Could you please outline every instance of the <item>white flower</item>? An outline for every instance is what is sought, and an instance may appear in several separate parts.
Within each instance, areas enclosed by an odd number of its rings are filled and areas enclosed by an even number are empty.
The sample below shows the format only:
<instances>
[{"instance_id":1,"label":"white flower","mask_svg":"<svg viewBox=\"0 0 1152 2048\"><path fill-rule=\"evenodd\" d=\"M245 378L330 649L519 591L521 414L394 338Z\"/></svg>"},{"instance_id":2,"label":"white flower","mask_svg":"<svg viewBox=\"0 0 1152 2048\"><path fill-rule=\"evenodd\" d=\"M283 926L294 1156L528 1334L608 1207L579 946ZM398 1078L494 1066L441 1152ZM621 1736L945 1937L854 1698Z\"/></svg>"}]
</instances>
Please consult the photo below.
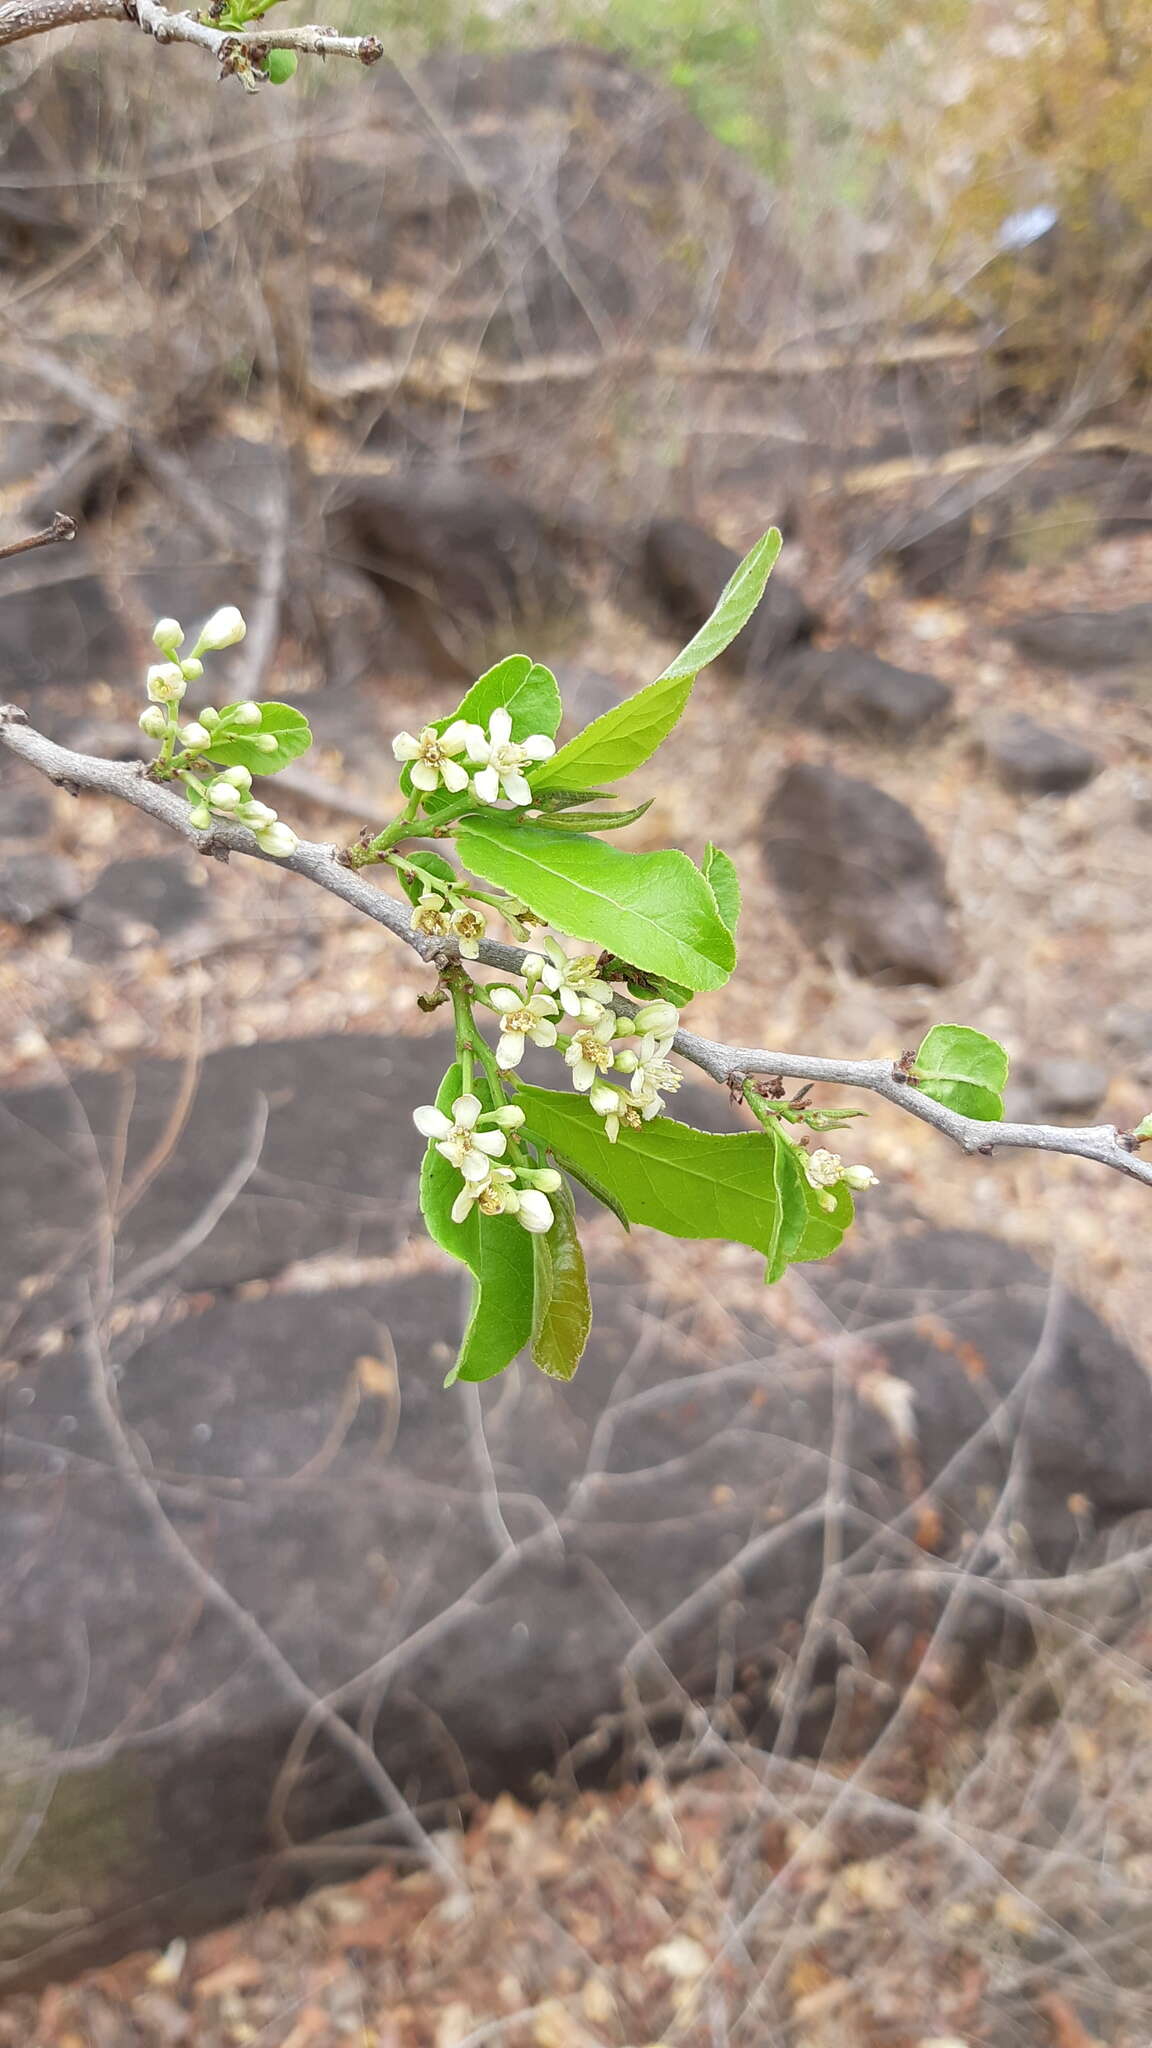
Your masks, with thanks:
<instances>
[{"instance_id":1,"label":"white flower","mask_svg":"<svg viewBox=\"0 0 1152 2048\"><path fill-rule=\"evenodd\" d=\"M843 1160L838 1155L826 1149L818 1148L814 1152L802 1154L802 1161L807 1179L812 1187L821 1190L835 1187L844 1176Z\"/></svg>"},{"instance_id":2,"label":"white flower","mask_svg":"<svg viewBox=\"0 0 1152 2048\"><path fill-rule=\"evenodd\" d=\"M478 911L469 906L461 905L454 912L450 921L450 930L457 937L461 956L468 959L478 959L481 940L486 932L485 920Z\"/></svg>"},{"instance_id":3,"label":"white flower","mask_svg":"<svg viewBox=\"0 0 1152 2048\"><path fill-rule=\"evenodd\" d=\"M589 1102L595 1113L603 1117L605 1133L609 1143L616 1143L622 1123L627 1128L640 1129L643 1118L639 1107L615 1087L605 1082L596 1081L589 1092Z\"/></svg>"},{"instance_id":4,"label":"white flower","mask_svg":"<svg viewBox=\"0 0 1152 2048\"><path fill-rule=\"evenodd\" d=\"M438 938L447 936L450 926L450 914L445 899L435 891L427 890L413 909L411 921L412 929L427 936Z\"/></svg>"},{"instance_id":5,"label":"white flower","mask_svg":"<svg viewBox=\"0 0 1152 2048\"><path fill-rule=\"evenodd\" d=\"M682 1084L682 1075L667 1063L667 1055L673 1045L673 1038L651 1032L642 1037L635 1056L636 1064L631 1070L630 1090L634 1096L648 1098L660 1091L671 1093L678 1091Z\"/></svg>"},{"instance_id":6,"label":"white flower","mask_svg":"<svg viewBox=\"0 0 1152 2048\"><path fill-rule=\"evenodd\" d=\"M287 858L294 854L299 844L298 836L292 829L279 820L275 821L258 829L255 834L258 846L266 853L277 858Z\"/></svg>"},{"instance_id":7,"label":"white flower","mask_svg":"<svg viewBox=\"0 0 1152 2048\"><path fill-rule=\"evenodd\" d=\"M469 759L484 764L472 780L473 792L482 803L495 804L502 792L511 801L518 804L530 804L531 790L523 772L530 763L544 761L555 753L554 741L542 735L532 735L519 744L511 741L512 720L506 708L498 707L490 715L487 737L479 727L467 728Z\"/></svg>"},{"instance_id":8,"label":"white flower","mask_svg":"<svg viewBox=\"0 0 1152 2048\"><path fill-rule=\"evenodd\" d=\"M856 1193L879 1184L877 1177L871 1168L865 1165L850 1165L844 1169L842 1178L847 1187Z\"/></svg>"},{"instance_id":9,"label":"white flower","mask_svg":"<svg viewBox=\"0 0 1152 2048\"><path fill-rule=\"evenodd\" d=\"M563 1057L571 1069L574 1087L581 1092L589 1091L596 1080L598 1072L610 1070L615 1063L615 1056L610 1042L615 1031L618 1019L612 1010L603 1010L596 1021L575 1033Z\"/></svg>"},{"instance_id":10,"label":"white flower","mask_svg":"<svg viewBox=\"0 0 1152 2048\"><path fill-rule=\"evenodd\" d=\"M153 665L147 670L146 683L148 697L154 704L179 703L185 694L187 686L186 681L179 667L171 663Z\"/></svg>"},{"instance_id":11,"label":"white flower","mask_svg":"<svg viewBox=\"0 0 1152 2048\"><path fill-rule=\"evenodd\" d=\"M543 1234L550 1230L554 1221L554 1213L546 1193L533 1187L519 1191L515 1211L517 1219L526 1230L534 1234Z\"/></svg>"},{"instance_id":12,"label":"white flower","mask_svg":"<svg viewBox=\"0 0 1152 2048\"><path fill-rule=\"evenodd\" d=\"M655 1000L643 1005L635 1012L631 1021L636 1034L674 1035L679 1027L679 1013L675 1005L665 1000Z\"/></svg>"},{"instance_id":13,"label":"white flower","mask_svg":"<svg viewBox=\"0 0 1152 2048\"><path fill-rule=\"evenodd\" d=\"M426 793L434 792L441 784L451 793L460 793L468 787L468 771L456 757L465 752L470 729L461 721L454 721L443 734L437 734L434 726L425 726L417 737L403 730L392 740L392 751L397 761L410 764L411 781L414 787Z\"/></svg>"},{"instance_id":14,"label":"white flower","mask_svg":"<svg viewBox=\"0 0 1152 2048\"><path fill-rule=\"evenodd\" d=\"M433 1105L422 1105L413 1112L413 1120L421 1134L434 1141L436 1151L463 1174L465 1180L481 1186L490 1176L492 1160L501 1157L506 1150L507 1138L503 1131L477 1131L476 1126L483 1107L479 1099L471 1093L463 1093L453 1104L451 1118Z\"/></svg>"},{"instance_id":15,"label":"white flower","mask_svg":"<svg viewBox=\"0 0 1152 2048\"><path fill-rule=\"evenodd\" d=\"M458 1224L464 1223L474 1205L479 1205L482 1214L493 1216L512 1211L518 1207L519 1198L514 1185L515 1176L513 1168L495 1166L484 1181L466 1180L450 1211L452 1220Z\"/></svg>"},{"instance_id":16,"label":"white flower","mask_svg":"<svg viewBox=\"0 0 1152 2048\"><path fill-rule=\"evenodd\" d=\"M242 615L235 606L226 606L214 613L201 629L193 653L198 654L202 651L219 651L239 642L246 636L246 625Z\"/></svg>"},{"instance_id":17,"label":"white flower","mask_svg":"<svg viewBox=\"0 0 1152 2048\"><path fill-rule=\"evenodd\" d=\"M582 998L604 1003L611 998L611 989L608 983L596 977L597 956L591 954L569 957L556 939L549 936L543 943L550 958L546 961L538 954L526 956L523 971L530 976L535 971L545 988L555 993L564 1013L574 1017L580 1014Z\"/></svg>"},{"instance_id":18,"label":"white flower","mask_svg":"<svg viewBox=\"0 0 1152 2048\"><path fill-rule=\"evenodd\" d=\"M556 1006L551 996L539 991L526 1000L518 991L509 986L497 986L490 991L490 1001L500 1014L502 1029L496 1052L497 1065L505 1070L518 1066L522 1059L527 1039L540 1048L555 1046L558 1028L552 1020Z\"/></svg>"},{"instance_id":19,"label":"white flower","mask_svg":"<svg viewBox=\"0 0 1152 2048\"><path fill-rule=\"evenodd\" d=\"M165 617L157 621L153 629L152 638L154 645L166 653L174 656L175 650L181 646L185 637L183 629L179 622L172 618Z\"/></svg>"}]
</instances>

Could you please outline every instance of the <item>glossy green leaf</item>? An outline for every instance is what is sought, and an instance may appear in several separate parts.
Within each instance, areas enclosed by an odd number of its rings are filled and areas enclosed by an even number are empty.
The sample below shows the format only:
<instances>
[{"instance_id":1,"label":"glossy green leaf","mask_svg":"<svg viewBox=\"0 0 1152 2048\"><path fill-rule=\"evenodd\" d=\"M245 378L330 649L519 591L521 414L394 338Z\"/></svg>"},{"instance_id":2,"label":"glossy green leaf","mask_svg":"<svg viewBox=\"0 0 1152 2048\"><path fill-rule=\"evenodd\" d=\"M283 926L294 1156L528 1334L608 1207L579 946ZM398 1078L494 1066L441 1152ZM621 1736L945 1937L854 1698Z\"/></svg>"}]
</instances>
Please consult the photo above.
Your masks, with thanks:
<instances>
[{"instance_id":1,"label":"glossy green leaf","mask_svg":"<svg viewBox=\"0 0 1152 2048\"><path fill-rule=\"evenodd\" d=\"M585 1263L570 1191L564 1186L550 1197L555 1220L549 1233L532 1237L535 1272L535 1292L532 1350L533 1362L549 1376L566 1381L572 1379L587 1341L592 1315Z\"/></svg>"},{"instance_id":2,"label":"glossy green leaf","mask_svg":"<svg viewBox=\"0 0 1152 2048\"><path fill-rule=\"evenodd\" d=\"M267 776L274 774L304 753L313 741L307 718L294 707L274 701L260 703L261 723L258 728L229 729L230 715L241 707L232 705L221 708L219 725L214 730L209 758L222 766L244 766L254 775ZM267 751L255 743L269 734L277 741L275 752Z\"/></svg>"},{"instance_id":3,"label":"glossy green leaf","mask_svg":"<svg viewBox=\"0 0 1152 2048\"><path fill-rule=\"evenodd\" d=\"M609 1185L599 1179L586 1167L578 1165L565 1153L554 1145L548 1148L553 1163L581 1186L600 1203L616 1216L626 1232L631 1228L627 1214Z\"/></svg>"},{"instance_id":4,"label":"glossy green leaf","mask_svg":"<svg viewBox=\"0 0 1152 2048\"><path fill-rule=\"evenodd\" d=\"M803 1190L803 1177L784 1138L769 1130L721 1136L699 1131L662 1116L634 1131L623 1127L614 1146L605 1136L603 1123L582 1095L524 1087L517 1092L532 1136L609 1186L630 1220L681 1238L721 1239L748 1244L764 1254L771 1279L796 1255L808 1236L812 1212Z\"/></svg>"},{"instance_id":5,"label":"glossy green leaf","mask_svg":"<svg viewBox=\"0 0 1152 2048\"><path fill-rule=\"evenodd\" d=\"M443 1249L470 1269L474 1280L472 1308L458 1357L444 1383L485 1380L503 1371L531 1340L534 1311L533 1257L530 1236L512 1216L485 1217L475 1205L462 1225L453 1221L450 1212L462 1184L460 1173L429 1144L421 1169L420 1202L430 1236ZM463 1089L463 1076L458 1063L447 1071L437 1095L437 1106L447 1115ZM483 1076L475 1076L472 1089L488 1107L492 1099Z\"/></svg>"},{"instance_id":6,"label":"glossy green leaf","mask_svg":"<svg viewBox=\"0 0 1152 2048\"><path fill-rule=\"evenodd\" d=\"M676 724L688 701L694 677L657 680L597 719L528 776L535 795L553 788L581 787L587 782L615 782L631 773L650 758Z\"/></svg>"},{"instance_id":7,"label":"glossy green leaf","mask_svg":"<svg viewBox=\"0 0 1152 2048\"><path fill-rule=\"evenodd\" d=\"M404 869L395 870L398 879L410 902L416 905L428 889L436 890L456 883L459 878L456 870L438 853L419 851L404 854L404 859L409 865L418 869L425 880L419 880Z\"/></svg>"},{"instance_id":8,"label":"glossy green leaf","mask_svg":"<svg viewBox=\"0 0 1152 2048\"><path fill-rule=\"evenodd\" d=\"M747 623L759 603L782 546L782 534L772 527L754 546L733 572L708 620L664 672L660 680L686 678L692 680L727 648Z\"/></svg>"},{"instance_id":9,"label":"glossy green leaf","mask_svg":"<svg viewBox=\"0 0 1152 2048\"><path fill-rule=\"evenodd\" d=\"M617 953L640 969L666 975L696 991L716 989L727 981L735 960L734 941L720 918L711 888L686 855L676 850L637 854L543 824L525 823L492 811L463 821L456 842L462 861L476 874L517 896L535 913L569 935Z\"/></svg>"},{"instance_id":10,"label":"glossy green leaf","mask_svg":"<svg viewBox=\"0 0 1152 2048\"><path fill-rule=\"evenodd\" d=\"M740 885L736 868L730 857L710 842L705 849L702 870L713 891L721 918L734 938L741 907Z\"/></svg>"},{"instance_id":11,"label":"glossy green leaf","mask_svg":"<svg viewBox=\"0 0 1152 2048\"><path fill-rule=\"evenodd\" d=\"M522 655L512 655L499 662L473 684L455 711L440 726L440 730L459 719L487 728L492 711L502 707L508 710L512 723L512 739L519 742L530 736L541 735L554 738L562 713L560 694L555 677L550 670Z\"/></svg>"},{"instance_id":12,"label":"glossy green leaf","mask_svg":"<svg viewBox=\"0 0 1152 2048\"><path fill-rule=\"evenodd\" d=\"M1007 1079L1009 1064L1006 1050L996 1041L966 1026L936 1025L926 1035L916 1053L912 1073L922 1092L950 1109L979 1121L997 1121L1003 1117L1002 1092Z\"/></svg>"}]
</instances>

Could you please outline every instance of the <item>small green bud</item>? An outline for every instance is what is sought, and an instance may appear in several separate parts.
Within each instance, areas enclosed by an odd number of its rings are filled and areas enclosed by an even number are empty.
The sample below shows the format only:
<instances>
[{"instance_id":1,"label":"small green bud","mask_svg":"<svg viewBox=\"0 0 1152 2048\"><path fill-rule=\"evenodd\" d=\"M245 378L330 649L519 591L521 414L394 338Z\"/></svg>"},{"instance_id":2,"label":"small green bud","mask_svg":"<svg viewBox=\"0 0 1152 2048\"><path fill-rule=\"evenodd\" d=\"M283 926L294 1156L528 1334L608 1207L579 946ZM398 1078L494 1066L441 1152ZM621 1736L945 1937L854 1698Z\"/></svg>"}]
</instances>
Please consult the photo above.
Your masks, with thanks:
<instances>
[{"instance_id":1,"label":"small green bud","mask_svg":"<svg viewBox=\"0 0 1152 2048\"><path fill-rule=\"evenodd\" d=\"M639 1063L636 1053L628 1048L616 1053L615 1064L618 1071L625 1073L631 1073L635 1071Z\"/></svg>"},{"instance_id":2,"label":"small green bud","mask_svg":"<svg viewBox=\"0 0 1152 2048\"><path fill-rule=\"evenodd\" d=\"M248 825L255 831L277 821L277 813L273 808L258 800L251 799L242 805L238 814L240 821Z\"/></svg>"},{"instance_id":3,"label":"small green bud","mask_svg":"<svg viewBox=\"0 0 1152 2048\"><path fill-rule=\"evenodd\" d=\"M205 804L195 804L190 809L190 820L197 829L204 830L210 828L212 821L212 814Z\"/></svg>"},{"instance_id":4,"label":"small green bud","mask_svg":"<svg viewBox=\"0 0 1152 2048\"><path fill-rule=\"evenodd\" d=\"M505 1130L517 1129L525 1123L525 1112L519 1105L509 1104L489 1112L483 1121L490 1121Z\"/></svg>"},{"instance_id":5,"label":"small green bud","mask_svg":"<svg viewBox=\"0 0 1152 2048\"><path fill-rule=\"evenodd\" d=\"M288 858L295 852L299 843L295 832L279 820L257 832L256 836L259 847L266 853L278 858Z\"/></svg>"},{"instance_id":6,"label":"small green bud","mask_svg":"<svg viewBox=\"0 0 1152 2048\"><path fill-rule=\"evenodd\" d=\"M1148 1113L1135 1128L1132 1134L1134 1139L1138 1142L1145 1142L1152 1138L1152 1113Z\"/></svg>"},{"instance_id":7,"label":"small green bud","mask_svg":"<svg viewBox=\"0 0 1152 2048\"><path fill-rule=\"evenodd\" d=\"M679 1011L670 1001L657 1000L642 1005L636 1012L632 1020L632 1028L639 1034L651 1033L662 1037L674 1032L679 1028Z\"/></svg>"},{"instance_id":8,"label":"small green bud","mask_svg":"<svg viewBox=\"0 0 1152 2048\"><path fill-rule=\"evenodd\" d=\"M546 1169L521 1170L519 1177L521 1181L545 1193L554 1193L562 1186L562 1176L557 1170L544 1168Z\"/></svg>"},{"instance_id":9,"label":"small green bud","mask_svg":"<svg viewBox=\"0 0 1152 2048\"><path fill-rule=\"evenodd\" d=\"M180 737L183 745L191 751L202 751L211 744L211 733L202 725L194 721L180 730Z\"/></svg>"},{"instance_id":10,"label":"small green bud","mask_svg":"<svg viewBox=\"0 0 1152 2048\"><path fill-rule=\"evenodd\" d=\"M138 723L141 731L150 738L162 740L167 731L168 725L167 715L160 704L152 703L139 716Z\"/></svg>"},{"instance_id":11,"label":"small green bud","mask_svg":"<svg viewBox=\"0 0 1152 2048\"><path fill-rule=\"evenodd\" d=\"M269 52L264 63L264 72L270 83L280 85L287 83L297 71L298 59L295 51L278 49Z\"/></svg>"},{"instance_id":12,"label":"small green bud","mask_svg":"<svg viewBox=\"0 0 1152 2048\"><path fill-rule=\"evenodd\" d=\"M234 785L238 790L247 792L251 789L252 779L251 773L245 766L237 765L228 768L222 772L219 780Z\"/></svg>"},{"instance_id":13,"label":"small green bud","mask_svg":"<svg viewBox=\"0 0 1152 2048\"><path fill-rule=\"evenodd\" d=\"M261 707L254 703L244 703L234 708L230 714L230 723L241 729L254 729L260 726L262 719Z\"/></svg>"},{"instance_id":14,"label":"small green bud","mask_svg":"<svg viewBox=\"0 0 1152 2048\"><path fill-rule=\"evenodd\" d=\"M153 629L152 638L154 645L171 655L182 645L185 636L183 628L177 620L165 617L157 621Z\"/></svg>"},{"instance_id":15,"label":"small green bud","mask_svg":"<svg viewBox=\"0 0 1152 2048\"><path fill-rule=\"evenodd\" d=\"M216 727L220 720L220 713L216 708L209 706L202 709L199 715L199 722L211 731Z\"/></svg>"},{"instance_id":16,"label":"small green bud","mask_svg":"<svg viewBox=\"0 0 1152 2048\"><path fill-rule=\"evenodd\" d=\"M543 972L546 963L540 953L528 952L524 955L521 965L520 971L528 980L537 980Z\"/></svg>"},{"instance_id":17,"label":"small green bud","mask_svg":"<svg viewBox=\"0 0 1152 2048\"><path fill-rule=\"evenodd\" d=\"M190 657L179 664L181 672L187 681L193 681L198 680L202 677L204 672L203 663L194 657Z\"/></svg>"},{"instance_id":18,"label":"small green bud","mask_svg":"<svg viewBox=\"0 0 1152 2048\"><path fill-rule=\"evenodd\" d=\"M233 784L218 777L209 786L206 793L208 801L212 808L219 811L230 812L238 810L241 802L240 793Z\"/></svg>"},{"instance_id":19,"label":"small green bud","mask_svg":"<svg viewBox=\"0 0 1152 2048\"><path fill-rule=\"evenodd\" d=\"M270 734L256 733L253 737L251 743L260 752L270 754L278 751L278 742L274 735Z\"/></svg>"}]
</instances>

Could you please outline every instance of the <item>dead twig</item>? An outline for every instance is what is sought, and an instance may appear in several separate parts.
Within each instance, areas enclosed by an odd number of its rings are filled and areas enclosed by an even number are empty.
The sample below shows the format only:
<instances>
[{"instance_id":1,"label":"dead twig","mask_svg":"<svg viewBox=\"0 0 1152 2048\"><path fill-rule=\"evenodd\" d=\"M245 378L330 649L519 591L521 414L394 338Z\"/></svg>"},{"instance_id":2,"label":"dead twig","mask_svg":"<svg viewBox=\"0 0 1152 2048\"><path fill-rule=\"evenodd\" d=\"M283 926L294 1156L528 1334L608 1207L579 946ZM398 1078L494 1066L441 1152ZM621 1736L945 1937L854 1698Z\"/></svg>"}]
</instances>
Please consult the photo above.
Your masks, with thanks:
<instances>
[{"instance_id":1,"label":"dead twig","mask_svg":"<svg viewBox=\"0 0 1152 2048\"><path fill-rule=\"evenodd\" d=\"M75 540L77 531L75 521L65 513L55 512L50 526L16 541L0 546L0 560L15 556L43 546Z\"/></svg>"}]
</instances>

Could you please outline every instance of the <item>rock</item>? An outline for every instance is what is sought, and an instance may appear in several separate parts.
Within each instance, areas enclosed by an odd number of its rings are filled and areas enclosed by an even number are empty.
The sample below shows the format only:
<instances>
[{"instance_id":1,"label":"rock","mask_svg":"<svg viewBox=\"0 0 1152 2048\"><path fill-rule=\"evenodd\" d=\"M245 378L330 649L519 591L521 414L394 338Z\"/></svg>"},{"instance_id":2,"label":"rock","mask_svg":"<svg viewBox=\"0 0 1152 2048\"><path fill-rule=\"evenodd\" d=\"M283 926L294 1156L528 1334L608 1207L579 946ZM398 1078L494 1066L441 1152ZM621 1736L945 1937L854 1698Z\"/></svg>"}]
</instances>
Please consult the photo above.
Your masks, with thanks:
<instances>
[{"instance_id":1,"label":"rock","mask_svg":"<svg viewBox=\"0 0 1152 2048\"><path fill-rule=\"evenodd\" d=\"M82 887L78 871L71 861L51 854L36 853L0 856L0 920L22 926L30 926L70 908L80 895Z\"/></svg>"},{"instance_id":2,"label":"rock","mask_svg":"<svg viewBox=\"0 0 1152 2048\"><path fill-rule=\"evenodd\" d=\"M1144 603L1109 612L1074 611L1019 618L1005 629L1010 639L1025 654L1051 665L1087 672L1143 663L1152 669L1152 604Z\"/></svg>"},{"instance_id":3,"label":"rock","mask_svg":"<svg viewBox=\"0 0 1152 2048\"><path fill-rule=\"evenodd\" d=\"M1113 1006L1103 1018L1104 1037L1128 1060L1136 1079L1152 1085L1152 1008L1136 1002Z\"/></svg>"},{"instance_id":4,"label":"rock","mask_svg":"<svg viewBox=\"0 0 1152 2048\"><path fill-rule=\"evenodd\" d=\"M42 839L50 832L53 820L52 800L43 777L29 766L9 754L0 765L0 842L18 847Z\"/></svg>"},{"instance_id":5,"label":"rock","mask_svg":"<svg viewBox=\"0 0 1152 2048\"><path fill-rule=\"evenodd\" d=\"M684 519L653 520L646 531L642 553L642 572L648 592L685 640L701 627L712 611L721 592L741 558L704 529ZM819 621L796 588L774 570L756 614L724 654L723 665L735 673L759 677L783 650L808 637Z\"/></svg>"},{"instance_id":6,"label":"rock","mask_svg":"<svg viewBox=\"0 0 1152 2048\"><path fill-rule=\"evenodd\" d=\"M1100 1108L1109 1088L1111 1077L1107 1069L1090 1061L1066 1057L1054 1057L1017 1065L1011 1078L1005 1105L1009 1119L1077 1124L1091 1119Z\"/></svg>"},{"instance_id":7,"label":"rock","mask_svg":"<svg viewBox=\"0 0 1152 2048\"><path fill-rule=\"evenodd\" d=\"M927 673L902 669L858 648L847 647L828 650L806 647L793 651L766 673L772 704L798 724L832 732L849 730L868 738L891 741L910 738L951 708L953 689Z\"/></svg>"},{"instance_id":8,"label":"rock","mask_svg":"<svg viewBox=\"0 0 1152 2048\"><path fill-rule=\"evenodd\" d=\"M664 1726L670 1671L695 1698L712 1699L720 1658L741 1673L732 1711L756 1738L774 1732L773 1692L826 1571L827 1459L840 1413L835 1541L843 1565L825 1619L856 1629L821 1661L799 1734L803 1750L826 1739L839 1659L864 1654L898 1692L928 1608L920 1571L902 1592L893 1564L910 1552L1027 1577L1082 1563L1085 1522L1105 1541L1152 1498L1147 1460L1152 1394L1140 1364L1074 1299L1046 1323L1049 1282L1025 1257L977 1234L927 1232L838 1269L813 1268L835 1329L868 1333L849 1391L819 1341L799 1360L756 1313L735 1318L727 1348L683 1344L673 1317L638 1354L630 1285L598 1285L598 1334L571 1388L528 1373L481 1393L486 1469L477 1470L473 1402L439 1384L460 1327L464 1299L454 1270L228 1301L118 1330L109 1359L125 1435L110 1441L91 1352L64 1347L8 1381L6 1595L0 1619L0 1836L18 1822L63 1738L72 1763L0 1901L0 1987L4 1990L222 1919L292 1878L276 1847L381 1818L381 1797L319 1719L295 1749L311 1688L372 1737L390 1776L433 1827L461 1798L530 1793L597 1726L607 1754L626 1688ZM939 1652L958 1689L1023 1642L977 1577ZM1009 1483L1012 1511L979 1558L980 1535ZM493 1473L509 1549L493 1535ZM603 1427L626 1366L628 1397ZM125 1469L125 1445L147 1477L146 1490ZM268 1811L286 1763L275 1826ZM405 1839L396 1813L383 1839ZM328 1868L316 1847L307 1874Z\"/></svg>"},{"instance_id":9,"label":"rock","mask_svg":"<svg viewBox=\"0 0 1152 2048\"><path fill-rule=\"evenodd\" d=\"M937 851L910 809L871 784L814 764L798 763L786 771L769 800L762 824L762 846L786 913L812 947L842 944L855 970L872 979L895 983L924 982L942 986L953 972L955 949L942 861Z\"/></svg>"},{"instance_id":10,"label":"rock","mask_svg":"<svg viewBox=\"0 0 1152 2048\"><path fill-rule=\"evenodd\" d=\"M1067 794L1083 786L1100 772L1102 762L1089 749L1059 733L1043 727L1024 715L1015 715L997 722L983 735L982 750L1004 784L1010 789L1031 794Z\"/></svg>"},{"instance_id":11,"label":"rock","mask_svg":"<svg viewBox=\"0 0 1152 2048\"><path fill-rule=\"evenodd\" d=\"M149 931L167 936L206 912L205 892L191 878L200 871L172 856L143 856L113 862L76 906L74 948L82 958L97 959L112 945L128 945Z\"/></svg>"},{"instance_id":12,"label":"rock","mask_svg":"<svg viewBox=\"0 0 1152 2048\"><path fill-rule=\"evenodd\" d=\"M9 564L0 611L0 699L27 707L44 692L119 678L130 657L127 639L113 612L101 580L88 566L80 543L73 543L69 549L56 551L50 564L40 558L54 552L47 549Z\"/></svg>"},{"instance_id":13,"label":"rock","mask_svg":"<svg viewBox=\"0 0 1152 2048\"><path fill-rule=\"evenodd\" d=\"M363 476L338 481L328 500L325 522L329 545L340 562L358 569L382 589L406 629L419 643L436 674L472 677L477 672L477 640L571 614L578 601L542 519L531 506L500 488L455 469L395 477Z\"/></svg>"}]
</instances>

